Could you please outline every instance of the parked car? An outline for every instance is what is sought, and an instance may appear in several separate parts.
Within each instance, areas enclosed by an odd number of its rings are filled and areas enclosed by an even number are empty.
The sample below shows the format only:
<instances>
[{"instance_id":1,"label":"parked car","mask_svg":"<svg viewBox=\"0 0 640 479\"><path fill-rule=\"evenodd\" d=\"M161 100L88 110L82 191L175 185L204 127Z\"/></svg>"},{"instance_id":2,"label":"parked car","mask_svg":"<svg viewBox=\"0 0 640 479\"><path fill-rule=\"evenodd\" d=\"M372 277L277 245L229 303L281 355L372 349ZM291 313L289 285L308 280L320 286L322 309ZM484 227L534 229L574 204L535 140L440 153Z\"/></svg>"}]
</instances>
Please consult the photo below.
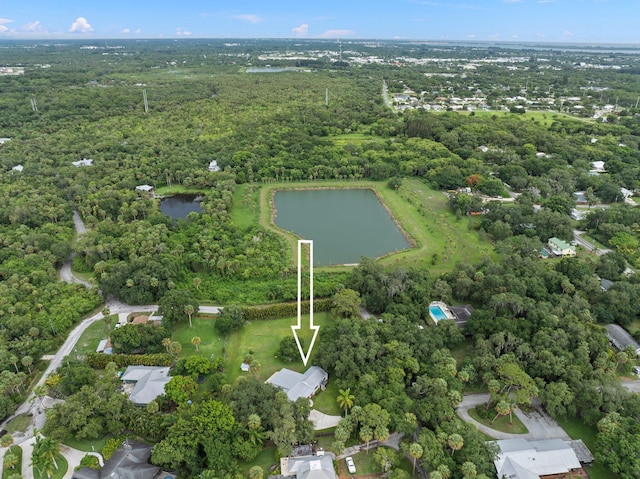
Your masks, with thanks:
<instances>
[{"instance_id":1,"label":"parked car","mask_svg":"<svg viewBox=\"0 0 640 479\"><path fill-rule=\"evenodd\" d=\"M356 468L353 460L352 457L346 457L345 459L349 473L352 474L356 473Z\"/></svg>"}]
</instances>

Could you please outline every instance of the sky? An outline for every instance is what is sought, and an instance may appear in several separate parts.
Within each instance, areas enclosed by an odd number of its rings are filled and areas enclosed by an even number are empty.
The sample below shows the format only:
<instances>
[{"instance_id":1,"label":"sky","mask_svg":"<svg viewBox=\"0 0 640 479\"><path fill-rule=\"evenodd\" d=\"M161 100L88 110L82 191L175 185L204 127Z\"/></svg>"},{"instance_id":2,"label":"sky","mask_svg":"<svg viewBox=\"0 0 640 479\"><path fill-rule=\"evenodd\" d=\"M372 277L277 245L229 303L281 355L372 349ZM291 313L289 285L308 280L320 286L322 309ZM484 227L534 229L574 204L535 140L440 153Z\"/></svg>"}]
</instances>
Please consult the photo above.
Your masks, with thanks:
<instances>
[{"instance_id":1,"label":"sky","mask_svg":"<svg viewBox=\"0 0 640 479\"><path fill-rule=\"evenodd\" d=\"M640 29L636 26L640 15L640 0L323 0L92 0L0 0L0 39L43 39L168 38L304 38L450 40L572 43L627 43L640 44Z\"/></svg>"}]
</instances>

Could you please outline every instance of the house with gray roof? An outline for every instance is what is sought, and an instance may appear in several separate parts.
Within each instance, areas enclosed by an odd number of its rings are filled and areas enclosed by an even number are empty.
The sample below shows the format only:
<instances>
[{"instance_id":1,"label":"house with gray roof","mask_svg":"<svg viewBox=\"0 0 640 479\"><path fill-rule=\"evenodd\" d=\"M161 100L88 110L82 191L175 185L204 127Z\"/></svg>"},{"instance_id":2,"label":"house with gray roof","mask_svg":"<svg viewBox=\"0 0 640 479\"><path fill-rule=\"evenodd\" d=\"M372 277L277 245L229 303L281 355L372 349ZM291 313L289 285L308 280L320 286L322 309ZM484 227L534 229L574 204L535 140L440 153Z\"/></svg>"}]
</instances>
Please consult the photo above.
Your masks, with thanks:
<instances>
[{"instance_id":1,"label":"house with gray roof","mask_svg":"<svg viewBox=\"0 0 640 479\"><path fill-rule=\"evenodd\" d=\"M528 441L524 439L510 439L497 441L500 450L494 462L498 479L508 478L513 479L539 479L549 477L564 477L563 474L578 472L582 467L572 447L562 439L553 439L534 441Z\"/></svg>"},{"instance_id":2,"label":"house with gray roof","mask_svg":"<svg viewBox=\"0 0 640 479\"><path fill-rule=\"evenodd\" d=\"M629 346L635 349L637 355L640 356L640 345L625 329L618 325L614 324L609 324L605 326L607 333L607 337L614 346L621 351L625 350Z\"/></svg>"},{"instance_id":3,"label":"house with gray roof","mask_svg":"<svg viewBox=\"0 0 640 479\"><path fill-rule=\"evenodd\" d=\"M73 473L72 479L154 479L161 476L165 477L174 477L169 474L165 475L161 474L161 468L147 463L151 454L151 446L135 441L131 441L127 440L113 455L110 459L106 461L103 467L98 471L85 467L83 467Z\"/></svg>"},{"instance_id":4,"label":"house with gray roof","mask_svg":"<svg viewBox=\"0 0 640 479\"><path fill-rule=\"evenodd\" d=\"M310 398L316 393L318 389L324 389L328 381L328 373L318 366L312 366L303 374L284 368L274 374L266 380L266 383L272 384L286 392L289 399L294 401L301 397Z\"/></svg>"},{"instance_id":5,"label":"house with gray roof","mask_svg":"<svg viewBox=\"0 0 640 479\"><path fill-rule=\"evenodd\" d=\"M333 457L329 455L309 455L297 457L285 457L281 458L281 477L294 477L297 479L337 479L333 463Z\"/></svg>"},{"instance_id":6,"label":"house with gray roof","mask_svg":"<svg viewBox=\"0 0 640 479\"><path fill-rule=\"evenodd\" d=\"M145 366L129 366L125 371L121 377L127 393L130 389L129 398L134 404L142 406L146 405L161 395L165 393L164 387L170 380L169 371L169 367Z\"/></svg>"}]
</instances>

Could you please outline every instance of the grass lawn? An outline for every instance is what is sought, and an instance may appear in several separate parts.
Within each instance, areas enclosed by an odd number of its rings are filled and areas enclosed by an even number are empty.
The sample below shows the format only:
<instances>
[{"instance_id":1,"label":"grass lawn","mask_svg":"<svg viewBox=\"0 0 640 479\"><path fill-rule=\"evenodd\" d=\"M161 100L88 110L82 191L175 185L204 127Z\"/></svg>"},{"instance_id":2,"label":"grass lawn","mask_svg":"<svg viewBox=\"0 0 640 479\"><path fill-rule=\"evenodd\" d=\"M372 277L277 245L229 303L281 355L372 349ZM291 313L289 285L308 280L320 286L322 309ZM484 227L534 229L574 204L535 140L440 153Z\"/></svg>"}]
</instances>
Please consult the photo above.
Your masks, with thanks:
<instances>
[{"instance_id":1,"label":"grass lawn","mask_svg":"<svg viewBox=\"0 0 640 479\"><path fill-rule=\"evenodd\" d=\"M522 114L515 114L508 111L500 110L488 110L490 111L475 110L475 116L481 116L488 117L497 116L498 118L506 116L518 117L524 121L531 121L532 118L546 127L548 127L556 120L561 118L570 119L577 121L588 121L591 119L578 117L554 111L537 111L529 110ZM470 114L470 112L462 111L463 114Z\"/></svg>"},{"instance_id":2,"label":"grass lawn","mask_svg":"<svg viewBox=\"0 0 640 479\"><path fill-rule=\"evenodd\" d=\"M87 354L96 352L99 343L102 339L106 339L109 335L109 331L106 324L102 319L92 324L84 331L76 345L75 349L76 349L79 356L83 356ZM118 314L114 314L110 316L111 331L113 329L118 320Z\"/></svg>"},{"instance_id":3,"label":"grass lawn","mask_svg":"<svg viewBox=\"0 0 640 479\"><path fill-rule=\"evenodd\" d=\"M334 379L330 379L324 391L319 391L313 399L314 408L326 414L338 416L343 414L343 410L340 409L336 400L339 393Z\"/></svg>"},{"instance_id":4,"label":"grass lawn","mask_svg":"<svg viewBox=\"0 0 640 479\"><path fill-rule=\"evenodd\" d=\"M368 452L365 450L352 456L356 468L356 472L355 476L362 475L379 474L383 473L380 467L373 459L373 454L376 448L370 448ZM341 467L346 473L347 469L345 461L341 459Z\"/></svg>"},{"instance_id":5,"label":"grass lawn","mask_svg":"<svg viewBox=\"0 0 640 479\"><path fill-rule=\"evenodd\" d=\"M261 364L261 369L255 374L258 378L264 380L283 367L300 372L307 370L301 360L291 363L287 363L275 357L281 339L292 334L291 326L297 323L297 318L284 318L275 320L263 321L254 321L244 326L241 330L230 335L226 345L225 372L225 382L232 384L242 375L249 376L252 372L241 372L240 367L244 358L251 350L255 360ZM316 313L314 317L314 324L321 326L328 323L331 316L327 313ZM314 357L321 345L317 338L308 366L312 365ZM311 331L307 329L300 336L304 338L308 349L311 338ZM302 324L308 324L308 315L302 315Z\"/></svg>"},{"instance_id":6,"label":"grass lawn","mask_svg":"<svg viewBox=\"0 0 640 479\"><path fill-rule=\"evenodd\" d=\"M339 146L344 146L348 144L360 144L372 142L377 142L384 141L383 137L373 135L369 135L362 133L350 133L348 134L336 135L331 137L332 144Z\"/></svg>"},{"instance_id":7,"label":"grass lawn","mask_svg":"<svg viewBox=\"0 0 640 479\"><path fill-rule=\"evenodd\" d=\"M32 421L32 416L25 414L21 414L13 419L6 425L6 429L8 433L21 432L25 432L28 427Z\"/></svg>"},{"instance_id":8,"label":"grass lawn","mask_svg":"<svg viewBox=\"0 0 640 479\"><path fill-rule=\"evenodd\" d=\"M259 203L260 199L259 186L255 184L244 184L238 186L235 190L233 196L233 206L231 212L231 222L243 230L253 225L258 224L260 213Z\"/></svg>"},{"instance_id":9,"label":"grass lawn","mask_svg":"<svg viewBox=\"0 0 640 479\"><path fill-rule=\"evenodd\" d=\"M5 460L3 466L3 472L2 477L9 477L10 474L16 474L20 477L22 477L22 458L23 452L21 447L17 445L12 445L9 449L5 454ZM12 468L8 468L6 465L6 454L11 453L17 456L17 464Z\"/></svg>"},{"instance_id":10,"label":"grass lawn","mask_svg":"<svg viewBox=\"0 0 640 479\"><path fill-rule=\"evenodd\" d=\"M240 462L240 467L244 477L248 477L250 468L257 465L261 467L264 472L263 477L267 477L270 473L269 472L270 466L277 465L279 470L279 460L276 460L276 446L272 445L263 449L253 461L249 462Z\"/></svg>"},{"instance_id":11,"label":"grass lawn","mask_svg":"<svg viewBox=\"0 0 640 479\"><path fill-rule=\"evenodd\" d=\"M485 419L479 416L477 412L474 408L470 408L468 411L471 417L482 424L497 431L514 434L524 434L528 433L528 430L515 414L513 414L513 424L509 425L509 416L499 416L491 425L491 419ZM492 411L492 415L495 416L495 415ZM485 407L481 405L480 407Z\"/></svg>"},{"instance_id":12,"label":"grass lawn","mask_svg":"<svg viewBox=\"0 0 640 479\"><path fill-rule=\"evenodd\" d=\"M63 440L62 443L70 447L86 452L100 452L110 437L109 436L94 440L82 440L71 437L68 437Z\"/></svg>"},{"instance_id":13,"label":"grass lawn","mask_svg":"<svg viewBox=\"0 0 640 479\"><path fill-rule=\"evenodd\" d=\"M68 469L68 464L66 460L60 453L56 453L56 457L55 458L58 468L54 470L50 477L47 478L47 474L41 475L39 470L34 467L33 470L33 475L34 479L62 479L66 473Z\"/></svg>"},{"instance_id":14,"label":"grass lawn","mask_svg":"<svg viewBox=\"0 0 640 479\"><path fill-rule=\"evenodd\" d=\"M596 444L597 428L594 426L590 426L576 418L556 418L557 422L567 433L573 439L582 439L593 455L596 448ZM614 479L620 476L615 474L598 461L594 461L592 466L584 467L589 475L590 479Z\"/></svg>"},{"instance_id":15,"label":"grass lawn","mask_svg":"<svg viewBox=\"0 0 640 479\"><path fill-rule=\"evenodd\" d=\"M165 196L178 194L182 193L187 194L191 194L206 193L206 190L202 190L197 188L188 188L182 185L173 185L171 186L166 186L160 187L155 190L156 195L161 196Z\"/></svg>"},{"instance_id":16,"label":"grass lawn","mask_svg":"<svg viewBox=\"0 0 640 479\"><path fill-rule=\"evenodd\" d=\"M385 258L382 263L420 266L428 268L430 271L439 273L452 270L457 262L462 261L474 263L486 256L494 256L493 246L472 228L478 220L474 217L466 216L459 219L450 211L447 204L448 199L442 192L431 189L418 179L404 179L398 194L388 189L383 189L382 196L392 210L401 212L398 216L408 233L416 238L419 245L418 249L400 253Z\"/></svg>"},{"instance_id":17,"label":"grass lawn","mask_svg":"<svg viewBox=\"0 0 640 479\"><path fill-rule=\"evenodd\" d=\"M213 328L214 320L212 317L202 317L198 315L192 318L193 329L189 327L188 321L184 321L177 327L172 336L172 340L180 342L182 346L182 350L179 357L187 357L193 355L201 355L207 357L217 357L223 354L224 339L219 337ZM195 346L191 344L191 339L196 336L201 337L201 342L196 353Z\"/></svg>"}]
</instances>

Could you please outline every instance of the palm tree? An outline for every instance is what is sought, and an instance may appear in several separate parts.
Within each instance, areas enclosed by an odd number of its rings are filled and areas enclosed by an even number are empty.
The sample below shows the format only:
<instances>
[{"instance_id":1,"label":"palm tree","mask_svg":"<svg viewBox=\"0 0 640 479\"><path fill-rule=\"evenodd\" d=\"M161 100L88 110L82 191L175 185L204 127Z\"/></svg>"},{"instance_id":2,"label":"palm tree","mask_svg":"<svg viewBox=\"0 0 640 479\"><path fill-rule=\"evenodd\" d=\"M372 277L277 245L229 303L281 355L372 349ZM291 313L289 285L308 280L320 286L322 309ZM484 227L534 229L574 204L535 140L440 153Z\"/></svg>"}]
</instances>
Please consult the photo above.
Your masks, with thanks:
<instances>
[{"instance_id":1,"label":"palm tree","mask_svg":"<svg viewBox=\"0 0 640 479\"><path fill-rule=\"evenodd\" d=\"M363 426L360 430L360 439L366 442L366 446L367 454L368 454L369 447L369 443L373 437L373 430L368 426Z\"/></svg>"},{"instance_id":2,"label":"palm tree","mask_svg":"<svg viewBox=\"0 0 640 479\"><path fill-rule=\"evenodd\" d=\"M169 353L173 354L177 360L178 355L181 351L182 349L182 345L177 341L172 341L169 346L168 349Z\"/></svg>"},{"instance_id":3,"label":"palm tree","mask_svg":"<svg viewBox=\"0 0 640 479\"><path fill-rule=\"evenodd\" d=\"M18 455L12 452L8 452L4 457L4 464L6 468L10 469L14 469L17 465L19 461L19 459Z\"/></svg>"},{"instance_id":4,"label":"palm tree","mask_svg":"<svg viewBox=\"0 0 640 479\"><path fill-rule=\"evenodd\" d=\"M475 478L477 475L477 470L476 466L473 462L467 461L463 463L461 467L461 471L463 474L464 479L468 479Z\"/></svg>"},{"instance_id":5,"label":"palm tree","mask_svg":"<svg viewBox=\"0 0 640 479\"><path fill-rule=\"evenodd\" d=\"M495 409L497 414L491 422L492 426L494 422L499 416L505 416L511 412L511 405L509 401L505 400L500 400L496 405Z\"/></svg>"},{"instance_id":6,"label":"palm tree","mask_svg":"<svg viewBox=\"0 0 640 479\"><path fill-rule=\"evenodd\" d=\"M417 459L421 458L424 452L422 446L418 443L413 443L409 446L408 450L408 454L412 457L413 461L413 474L415 474L415 468Z\"/></svg>"},{"instance_id":7,"label":"palm tree","mask_svg":"<svg viewBox=\"0 0 640 479\"><path fill-rule=\"evenodd\" d=\"M21 361L23 366L28 368L29 372L30 375L32 371L31 368L31 367L33 363L33 358L30 356L24 356Z\"/></svg>"},{"instance_id":8,"label":"palm tree","mask_svg":"<svg viewBox=\"0 0 640 479\"><path fill-rule=\"evenodd\" d=\"M46 474L49 478L54 471L58 469L57 461L55 457L58 453L58 443L50 437L44 437L38 434L36 437L36 441L33 447L32 460L32 465L40 471L41 475Z\"/></svg>"},{"instance_id":9,"label":"palm tree","mask_svg":"<svg viewBox=\"0 0 640 479\"><path fill-rule=\"evenodd\" d=\"M108 328L108 331L110 331L111 321L110 314L110 310L108 307L104 307L101 312L102 312L103 318L102 318Z\"/></svg>"},{"instance_id":10,"label":"palm tree","mask_svg":"<svg viewBox=\"0 0 640 479\"><path fill-rule=\"evenodd\" d=\"M192 328L192 314L194 313L195 309L193 305L189 304L185 306L184 309L185 314L187 314L189 319L189 327Z\"/></svg>"},{"instance_id":11,"label":"palm tree","mask_svg":"<svg viewBox=\"0 0 640 479\"><path fill-rule=\"evenodd\" d=\"M196 336L191 339L191 343L195 346L197 352L198 350L199 352L199 345L201 342L202 341L200 337Z\"/></svg>"},{"instance_id":12,"label":"palm tree","mask_svg":"<svg viewBox=\"0 0 640 479\"><path fill-rule=\"evenodd\" d=\"M249 471L249 478L252 479L262 479L263 477L264 472L261 466L256 465L256 466L251 467Z\"/></svg>"},{"instance_id":13,"label":"palm tree","mask_svg":"<svg viewBox=\"0 0 640 479\"><path fill-rule=\"evenodd\" d=\"M340 408L344 408L345 414L345 418L348 410L354 405L355 396L350 393L350 388L345 389L339 389L339 395L335 398Z\"/></svg>"},{"instance_id":14,"label":"palm tree","mask_svg":"<svg viewBox=\"0 0 640 479\"><path fill-rule=\"evenodd\" d=\"M447 440L448 444L451 449L452 453L451 454L453 455L455 451L459 450L463 447L464 443L464 439L463 438L460 434L455 433L450 435L449 435Z\"/></svg>"},{"instance_id":15,"label":"palm tree","mask_svg":"<svg viewBox=\"0 0 640 479\"><path fill-rule=\"evenodd\" d=\"M168 354L169 352L169 346L170 346L172 341L171 338L165 338L162 340L162 344L165 348L167 352Z\"/></svg>"}]
</instances>

